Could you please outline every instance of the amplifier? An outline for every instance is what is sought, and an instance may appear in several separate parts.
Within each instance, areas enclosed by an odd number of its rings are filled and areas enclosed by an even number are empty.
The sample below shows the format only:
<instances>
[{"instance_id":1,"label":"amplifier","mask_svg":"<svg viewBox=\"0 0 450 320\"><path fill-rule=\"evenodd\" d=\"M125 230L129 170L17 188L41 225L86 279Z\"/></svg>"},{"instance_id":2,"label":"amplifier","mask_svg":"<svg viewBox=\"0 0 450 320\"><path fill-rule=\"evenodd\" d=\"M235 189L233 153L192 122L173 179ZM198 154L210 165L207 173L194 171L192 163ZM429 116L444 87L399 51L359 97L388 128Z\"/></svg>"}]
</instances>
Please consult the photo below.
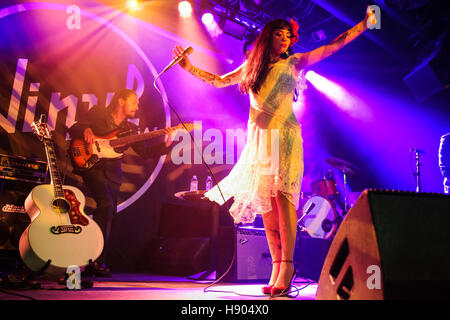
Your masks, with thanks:
<instances>
[{"instance_id":1,"label":"amplifier","mask_svg":"<svg viewBox=\"0 0 450 320\"><path fill-rule=\"evenodd\" d=\"M272 269L271 258L264 229L251 227L243 227L229 228L219 228L219 239L217 259L217 266L216 277L220 277L229 268L232 261L233 253L235 253L235 258L228 273L224 276L223 281L237 282L238 281L266 281L270 279L271 269Z\"/></svg>"},{"instance_id":2,"label":"amplifier","mask_svg":"<svg viewBox=\"0 0 450 320\"><path fill-rule=\"evenodd\" d=\"M47 162L31 159L25 157L0 154L0 179L4 179L35 183L41 184L45 182L47 174Z\"/></svg>"},{"instance_id":3,"label":"amplifier","mask_svg":"<svg viewBox=\"0 0 450 320\"><path fill-rule=\"evenodd\" d=\"M28 226L31 221L25 210L24 205L25 200L29 193L36 184L32 184L9 180L5 180L0 183L4 188L0 191L0 250L17 250L20 237L23 232Z\"/></svg>"}]
</instances>

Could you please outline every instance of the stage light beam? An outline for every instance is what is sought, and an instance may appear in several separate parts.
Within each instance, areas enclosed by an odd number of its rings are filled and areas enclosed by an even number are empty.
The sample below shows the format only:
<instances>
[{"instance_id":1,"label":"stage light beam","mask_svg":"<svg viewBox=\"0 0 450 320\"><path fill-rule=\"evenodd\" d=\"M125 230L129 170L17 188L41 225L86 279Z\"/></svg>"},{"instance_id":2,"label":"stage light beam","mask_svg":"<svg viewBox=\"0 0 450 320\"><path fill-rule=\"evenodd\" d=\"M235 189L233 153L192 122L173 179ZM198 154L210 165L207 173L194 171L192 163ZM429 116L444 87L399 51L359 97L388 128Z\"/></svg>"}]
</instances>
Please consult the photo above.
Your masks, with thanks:
<instances>
[{"instance_id":1,"label":"stage light beam","mask_svg":"<svg viewBox=\"0 0 450 320\"><path fill-rule=\"evenodd\" d=\"M317 89L321 92L338 106L341 110L345 112L351 116L363 120L367 120L371 119L372 115L370 109L364 101L341 86L334 82L320 75L313 71L308 71L305 76L308 81Z\"/></svg>"}]
</instances>

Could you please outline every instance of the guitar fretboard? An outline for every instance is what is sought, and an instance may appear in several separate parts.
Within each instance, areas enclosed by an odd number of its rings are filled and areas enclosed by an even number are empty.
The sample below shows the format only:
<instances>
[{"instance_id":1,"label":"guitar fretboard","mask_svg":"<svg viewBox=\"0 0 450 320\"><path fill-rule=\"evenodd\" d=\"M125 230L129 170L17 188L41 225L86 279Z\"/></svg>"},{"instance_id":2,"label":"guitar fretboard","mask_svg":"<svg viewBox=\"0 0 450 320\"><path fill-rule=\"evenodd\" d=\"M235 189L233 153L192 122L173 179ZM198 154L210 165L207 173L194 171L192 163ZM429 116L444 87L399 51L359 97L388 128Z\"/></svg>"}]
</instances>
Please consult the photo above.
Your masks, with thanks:
<instances>
[{"instance_id":1,"label":"guitar fretboard","mask_svg":"<svg viewBox=\"0 0 450 320\"><path fill-rule=\"evenodd\" d=\"M51 184L52 184L54 189L55 197L60 198L64 198L64 193L62 185L62 181L59 173L57 165L57 161L54 146L52 140L48 139L44 139L45 150L46 152L49 168L51 180Z\"/></svg>"},{"instance_id":2,"label":"guitar fretboard","mask_svg":"<svg viewBox=\"0 0 450 320\"><path fill-rule=\"evenodd\" d=\"M134 135L130 136L126 136L112 140L110 141L110 145L113 147L117 146L130 144L152 138L166 134L167 130L163 129L153 131L142 134Z\"/></svg>"},{"instance_id":3,"label":"guitar fretboard","mask_svg":"<svg viewBox=\"0 0 450 320\"><path fill-rule=\"evenodd\" d=\"M167 128L163 128L165 129L161 129L141 134L134 135L121 137L110 141L110 145L113 147L124 145L126 145L156 137L164 135L168 133ZM194 127L192 123L184 123L189 132ZM173 129L180 129L184 128L181 123L178 125L171 128Z\"/></svg>"}]
</instances>

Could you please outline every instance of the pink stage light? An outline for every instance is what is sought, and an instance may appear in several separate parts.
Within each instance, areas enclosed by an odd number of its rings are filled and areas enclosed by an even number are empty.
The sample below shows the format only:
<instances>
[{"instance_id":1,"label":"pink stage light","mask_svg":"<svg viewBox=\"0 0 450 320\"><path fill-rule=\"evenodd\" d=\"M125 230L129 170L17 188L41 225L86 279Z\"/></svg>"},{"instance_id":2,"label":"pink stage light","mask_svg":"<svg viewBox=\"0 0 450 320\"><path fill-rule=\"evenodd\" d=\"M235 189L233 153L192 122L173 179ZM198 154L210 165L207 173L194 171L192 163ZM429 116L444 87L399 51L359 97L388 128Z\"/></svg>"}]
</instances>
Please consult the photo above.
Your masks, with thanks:
<instances>
[{"instance_id":1,"label":"pink stage light","mask_svg":"<svg viewBox=\"0 0 450 320\"><path fill-rule=\"evenodd\" d=\"M184 18L187 18L191 17L193 9L191 3L188 1L184 0L179 3L178 8L180 16Z\"/></svg>"}]
</instances>

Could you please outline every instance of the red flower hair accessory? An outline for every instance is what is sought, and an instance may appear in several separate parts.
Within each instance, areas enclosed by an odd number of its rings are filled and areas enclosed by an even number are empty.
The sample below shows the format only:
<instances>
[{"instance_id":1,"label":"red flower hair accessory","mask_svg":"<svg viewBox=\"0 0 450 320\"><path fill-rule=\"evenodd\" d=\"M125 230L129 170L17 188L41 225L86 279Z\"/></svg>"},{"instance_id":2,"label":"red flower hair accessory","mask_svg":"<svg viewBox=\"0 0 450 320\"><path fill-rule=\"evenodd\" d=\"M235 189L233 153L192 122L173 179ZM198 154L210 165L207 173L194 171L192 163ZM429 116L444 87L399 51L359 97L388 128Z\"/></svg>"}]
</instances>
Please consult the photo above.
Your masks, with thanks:
<instances>
[{"instance_id":1,"label":"red flower hair accessory","mask_svg":"<svg viewBox=\"0 0 450 320\"><path fill-rule=\"evenodd\" d=\"M297 22L291 18L289 23L290 23L292 30L292 36L290 46L291 47L296 43L297 43L299 39L299 35L298 32L299 26Z\"/></svg>"}]
</instances>

